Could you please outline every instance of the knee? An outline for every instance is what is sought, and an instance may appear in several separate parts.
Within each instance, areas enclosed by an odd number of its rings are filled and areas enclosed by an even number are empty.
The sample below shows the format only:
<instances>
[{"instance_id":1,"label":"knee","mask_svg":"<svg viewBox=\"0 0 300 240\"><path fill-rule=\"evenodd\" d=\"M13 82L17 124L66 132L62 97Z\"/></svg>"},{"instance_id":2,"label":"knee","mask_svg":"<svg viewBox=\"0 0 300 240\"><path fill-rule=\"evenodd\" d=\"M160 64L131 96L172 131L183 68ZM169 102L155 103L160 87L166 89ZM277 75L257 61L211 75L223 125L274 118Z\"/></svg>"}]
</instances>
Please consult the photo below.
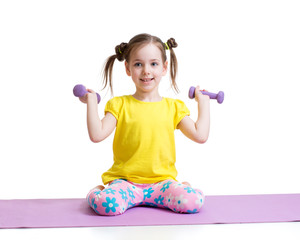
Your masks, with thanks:
<instances>
[{"instance_id":1,"label":"knee","mask_svg":"<svg viewBox=\"0 0 300 240\"><path fill-rule=\"evenodd\" d=\"M87 199L88 203L90 206L97 214L105 216L112 216L119 215L125 212L126 208L125 204L117 197L113 195L107 193L98 189L93 191L93 190L88 194Z\"/></svg>"},{"instance_id":2,"label":"knee","mask_svg":"<svg viewBox=\"0 0 300 240\"><path fill-rule=\"evenodd\" d=\"M197 191L196 189L196 197L190 200L187 204L187 208L185 209L185 213L196 213L200 212L200 211L204 204L205 198L204 194L200 191Z\"/></svg>"},{"instance_id":3,"label":"knee","mask_svg":"<svg viewBox=\"0 0 300 240\"><path fill-rule=\"evenodd\" d=\"M197 189L193 189L189 187L185 187L187 188L180 189L175 195L174 193L173 204L173 208L171 208L173 211L181 213L199 213L204 204L205 197L202 191L201 191Z\"/></svg>"}]
</instances>

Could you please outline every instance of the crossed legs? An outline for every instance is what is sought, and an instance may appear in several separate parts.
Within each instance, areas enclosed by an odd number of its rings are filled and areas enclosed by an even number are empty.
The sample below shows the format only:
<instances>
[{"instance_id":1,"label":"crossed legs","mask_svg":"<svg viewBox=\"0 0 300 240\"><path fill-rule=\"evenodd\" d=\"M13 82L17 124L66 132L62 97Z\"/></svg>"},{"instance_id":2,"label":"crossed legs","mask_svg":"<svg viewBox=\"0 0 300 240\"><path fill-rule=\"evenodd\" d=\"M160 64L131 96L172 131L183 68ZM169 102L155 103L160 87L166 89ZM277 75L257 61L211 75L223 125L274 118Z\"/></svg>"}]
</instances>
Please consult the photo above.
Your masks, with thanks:
<instances>
[{"instance_id":1,"label":"crossed legs","mask_svg":"<svg viewBox=\"0 0 300 240\"><path fill-rule=\"evenodd\" d=\"M144 205L169 209L175 212L184 213L195 213L199 212L204 202L204 195L200 190L191 188L189 184L182 184L172 180L166 180L158 183L150 184L136 184L122 179L118 179L111 182L105 190L103 186L99 186L91 190L87 196L87 201L97 214L102 215L118 215L124 213L126 210L135 206Z\"/></svg>"}]
</instances>

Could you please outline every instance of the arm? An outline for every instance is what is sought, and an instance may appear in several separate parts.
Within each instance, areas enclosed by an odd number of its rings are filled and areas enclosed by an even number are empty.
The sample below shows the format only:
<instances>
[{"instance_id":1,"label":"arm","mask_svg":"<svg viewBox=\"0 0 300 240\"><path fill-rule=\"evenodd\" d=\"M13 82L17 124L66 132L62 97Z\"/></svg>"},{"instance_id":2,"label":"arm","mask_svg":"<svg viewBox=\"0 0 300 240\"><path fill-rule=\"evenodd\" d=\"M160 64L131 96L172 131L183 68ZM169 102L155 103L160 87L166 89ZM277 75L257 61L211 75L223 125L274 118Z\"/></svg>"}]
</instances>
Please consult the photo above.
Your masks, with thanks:
<instances>
[{"instance_id":1,"label":"arm","mask_svg":"<svg viewBox=\"0 0 300 240\"><path fill-rule=\"evenodd\" d=\"M203 95L200 91L199 86L198 86L195 91L195 99L198 104L198 117L196 122L195 122L188 116L184 117L178 125L178 127L182 132L183 134L192 140L198 143L205 143L207 140L209 135L210 123L210 101L208 96L207 95Z\"/></svg>"},{"instance_id":2,"label":"arm","mask_svg":"<svg viewBox=\"0 0 300 240\"><path fill-rule=\"evenodd\" d=\"M87 124L89 136L92 142L96 143L102 141L106 138L112 133L116 126L117 122L116 118L110 113L106 113L105 117L101 120L99 117L98 111L97 96L95 92L91 90L87 90L90 92L80 99L82 102L87 103Z\"/></svg>"}]
</instances>

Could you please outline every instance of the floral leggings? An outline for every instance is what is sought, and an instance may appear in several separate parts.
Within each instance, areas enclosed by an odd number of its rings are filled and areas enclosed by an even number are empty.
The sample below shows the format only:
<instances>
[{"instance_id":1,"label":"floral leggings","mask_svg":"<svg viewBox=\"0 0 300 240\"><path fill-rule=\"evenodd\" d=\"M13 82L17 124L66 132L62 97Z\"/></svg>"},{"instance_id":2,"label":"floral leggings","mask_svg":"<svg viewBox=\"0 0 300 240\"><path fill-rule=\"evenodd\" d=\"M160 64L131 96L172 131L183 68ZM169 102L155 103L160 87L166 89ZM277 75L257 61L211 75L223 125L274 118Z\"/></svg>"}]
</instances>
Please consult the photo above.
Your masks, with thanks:
<instances>
[{"instance_id":1,"label":"floral leggings","mask_svg":"<svg viewBox=\"0 0 300 240\"><path fill-rule=\"evenodd\" d=\"M204 202L204 195L200 190L192 188L188 186L169 179L164 181L152 184L138 184L122 179L118 179L111 182L107 188L101 191L99 188L94 188L88 193L87 198L88 203L95 212L100 215L105 215L109 216L123 214L128 209L137 206L143 205L169 209L175 212L182 213L198 213Z\"/></svg>"}]
</instances>

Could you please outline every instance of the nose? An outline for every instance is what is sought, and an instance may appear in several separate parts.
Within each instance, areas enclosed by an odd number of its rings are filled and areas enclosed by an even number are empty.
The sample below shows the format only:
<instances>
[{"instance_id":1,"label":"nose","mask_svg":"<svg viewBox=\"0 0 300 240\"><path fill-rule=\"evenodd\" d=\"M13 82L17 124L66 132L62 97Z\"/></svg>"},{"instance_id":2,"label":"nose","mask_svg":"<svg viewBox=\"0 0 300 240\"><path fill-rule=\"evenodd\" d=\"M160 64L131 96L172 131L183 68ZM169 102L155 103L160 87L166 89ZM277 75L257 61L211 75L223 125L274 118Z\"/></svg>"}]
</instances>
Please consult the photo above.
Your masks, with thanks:
<instances>
[{"instance_id":1,"label":"nose","mask_svg":"<svg viewBox=\"0 0 300 240\"><path fill-rule=\"evenodd\" d=\"M149 75L150 73L150 66L149 68L148 64L144 65L144 67L143 72L145 76Z\"/></svg>"}]
</instances>

